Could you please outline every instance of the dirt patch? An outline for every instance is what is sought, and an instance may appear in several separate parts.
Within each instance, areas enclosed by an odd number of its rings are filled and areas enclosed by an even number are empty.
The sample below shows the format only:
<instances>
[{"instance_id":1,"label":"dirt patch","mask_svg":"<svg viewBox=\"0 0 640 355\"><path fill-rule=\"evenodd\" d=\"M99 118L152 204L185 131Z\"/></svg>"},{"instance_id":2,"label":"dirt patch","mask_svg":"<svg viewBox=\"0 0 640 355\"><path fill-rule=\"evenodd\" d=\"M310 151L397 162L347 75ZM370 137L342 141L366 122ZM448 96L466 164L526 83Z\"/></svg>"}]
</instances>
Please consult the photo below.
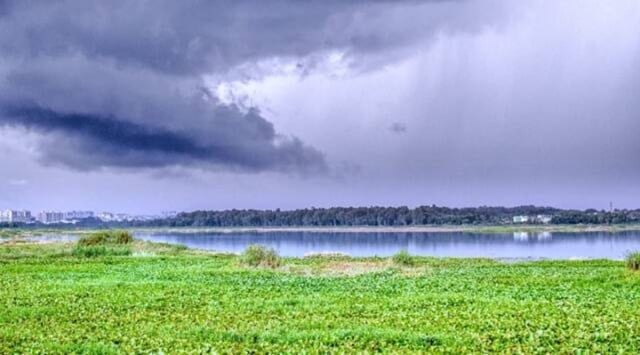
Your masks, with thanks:
<instances>
[{"instance_id":1,"label":"dirt patch","mask_svg":"<svg viewBox=\"0 0 640 355\"><path fill-rule=\"evenodd\" d=\"M386 263L366 262L332 262L324 265L319 269L320 273L328 275L345 276L354 276L376 272L380 272L385 270L390 266Z\"/></svg>"}]
</instances>

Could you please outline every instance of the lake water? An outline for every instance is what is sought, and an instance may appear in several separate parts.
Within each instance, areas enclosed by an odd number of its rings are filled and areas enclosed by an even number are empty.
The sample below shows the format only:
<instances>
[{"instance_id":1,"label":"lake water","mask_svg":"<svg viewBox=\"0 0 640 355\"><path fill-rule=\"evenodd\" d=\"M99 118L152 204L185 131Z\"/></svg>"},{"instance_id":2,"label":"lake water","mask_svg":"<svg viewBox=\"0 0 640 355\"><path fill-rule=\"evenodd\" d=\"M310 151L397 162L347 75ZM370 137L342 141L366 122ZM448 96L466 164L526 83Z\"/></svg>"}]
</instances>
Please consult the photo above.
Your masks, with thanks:
<instances>
[{"instance_id":1,"label":"lake water","mask_svg":"<svg viewBox=\"0 0 640 355\"><path fill-rule=\"evenodd\" d=\"M300 257L310 253L325 252L338 252L358 257L367 256L390 256L403 249L414 255L444 257L474 257L528 259L568 259L579 258L592 259L597 258L622 259L628 251L640 250L640 232L617 232L613 233L595 232L567 233L531 233L491 234L456 232L403 233L391 232L380 233L284 232L214 233L137 233L136 238L152 241L186 245L187 247L224 252L241 253L249 244L259 244L275 249L283 256Z\"/></svg>"}]
</instances>

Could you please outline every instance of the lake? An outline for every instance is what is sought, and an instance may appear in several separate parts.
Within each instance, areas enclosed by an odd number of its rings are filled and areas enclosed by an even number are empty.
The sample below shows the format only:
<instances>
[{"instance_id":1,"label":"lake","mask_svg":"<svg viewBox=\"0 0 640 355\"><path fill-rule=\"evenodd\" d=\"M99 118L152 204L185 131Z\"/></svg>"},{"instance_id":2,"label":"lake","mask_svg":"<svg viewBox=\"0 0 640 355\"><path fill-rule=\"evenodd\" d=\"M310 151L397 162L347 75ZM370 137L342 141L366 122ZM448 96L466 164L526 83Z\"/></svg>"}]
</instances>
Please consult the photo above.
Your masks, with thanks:
<instances>
[{"instance_id":1,"label":"lake","mask_svg":"<svg viewBox=\"0 0 640 355\"><path fill-rule=\"evenodd\" d=\"M258 244L276 249L281 256L300 257L310 253L325 252L341 252L355 257L374 256L390 256L403 249L413 255L443 257L475 257L509 259L622 259L628 251L640 250L640 232L598 232L560 233L552 232L531 233L521 232L506 234L472 233L464 232L357 232L281 232L196 233L179 233L169 232L147 233L136 233L136 238L151 241L185 245L191 248L236 253L241 253L249 244Z\"/></svg>"}]
</instances>

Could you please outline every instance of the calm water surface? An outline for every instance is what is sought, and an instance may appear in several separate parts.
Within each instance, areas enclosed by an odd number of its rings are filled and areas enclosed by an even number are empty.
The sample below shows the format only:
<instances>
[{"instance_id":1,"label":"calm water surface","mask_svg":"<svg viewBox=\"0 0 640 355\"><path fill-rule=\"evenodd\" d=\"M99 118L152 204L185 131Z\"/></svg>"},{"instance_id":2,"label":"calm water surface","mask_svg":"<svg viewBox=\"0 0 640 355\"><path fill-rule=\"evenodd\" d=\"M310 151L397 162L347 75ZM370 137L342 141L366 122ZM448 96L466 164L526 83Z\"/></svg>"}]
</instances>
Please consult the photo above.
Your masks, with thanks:
<instances>
[{"instance_id":1,"label":"calm water surface","mask_svg":"<svg viewBox=\"0 0 640 355\"><path fill-rule=\"evenodd\" d=\"M411 233L370 233L290 232L236 233L164 233L137 233L136 237L145 240L178 244L183 244L191 248L237 253L242 252L249 244L259 244L276 249L280 255L297 257L316 252L339 252L354 256L390 256L401 250L406 250L412 255L447 257L467 257L552 259L595 258L622 259L628 251L640 250L640 232L619 232L613 233L595 232L573 233L532 233L488 234L455 232Z\"/></svg>"}]
</instances>

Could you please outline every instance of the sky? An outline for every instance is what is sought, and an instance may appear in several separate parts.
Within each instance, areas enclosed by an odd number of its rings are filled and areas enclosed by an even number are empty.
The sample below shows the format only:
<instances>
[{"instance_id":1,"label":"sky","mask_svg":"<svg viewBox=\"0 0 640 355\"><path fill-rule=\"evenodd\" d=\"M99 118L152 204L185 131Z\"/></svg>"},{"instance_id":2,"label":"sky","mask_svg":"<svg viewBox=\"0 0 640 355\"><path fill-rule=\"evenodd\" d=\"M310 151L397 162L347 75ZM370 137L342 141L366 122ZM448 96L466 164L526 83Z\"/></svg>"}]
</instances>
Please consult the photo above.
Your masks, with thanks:
<instances>
[{"instance_id":1,"label":"sky","mask_svg":"<svg viewBox=\"0 0 640 355\"><path fill-rule=\"evenodd\" d=\"M520 0L456 0L422 1L346 0L92 1L0 1L0 208L43 210L104 210L134 213L240 208L281 209L339 206L406 206L429 205L460 206L532 204L568 208L640 208L640 2L636 0Z\"/></svg>"}]
</instances>

